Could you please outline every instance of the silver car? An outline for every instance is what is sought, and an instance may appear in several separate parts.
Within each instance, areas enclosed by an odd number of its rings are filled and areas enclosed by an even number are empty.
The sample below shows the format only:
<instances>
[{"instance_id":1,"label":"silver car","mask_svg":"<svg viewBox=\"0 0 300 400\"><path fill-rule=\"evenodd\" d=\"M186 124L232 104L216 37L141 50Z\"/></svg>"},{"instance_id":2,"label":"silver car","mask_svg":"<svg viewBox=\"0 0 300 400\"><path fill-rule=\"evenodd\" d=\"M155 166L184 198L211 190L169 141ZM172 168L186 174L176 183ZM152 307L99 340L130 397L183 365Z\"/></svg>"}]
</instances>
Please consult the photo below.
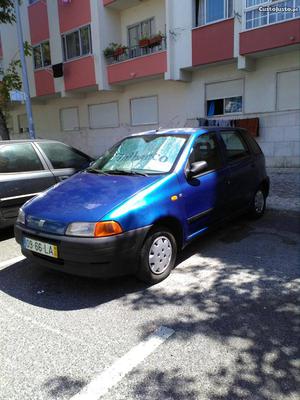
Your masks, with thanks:
<instances>
[{"instance_id":1,"label":"silver car","mask_svg":"<svg viewBox=\"0 0 300 400\"><path fill-rule=\"evenodd\" d=\"M20 140L16 141L0 141L0 229L14 224L17 215L19 207L31 198L58 182L67 178L76 172L87 167L93 159L80 151L60 142L48 140Z\"/></svg>"}]
</instances>

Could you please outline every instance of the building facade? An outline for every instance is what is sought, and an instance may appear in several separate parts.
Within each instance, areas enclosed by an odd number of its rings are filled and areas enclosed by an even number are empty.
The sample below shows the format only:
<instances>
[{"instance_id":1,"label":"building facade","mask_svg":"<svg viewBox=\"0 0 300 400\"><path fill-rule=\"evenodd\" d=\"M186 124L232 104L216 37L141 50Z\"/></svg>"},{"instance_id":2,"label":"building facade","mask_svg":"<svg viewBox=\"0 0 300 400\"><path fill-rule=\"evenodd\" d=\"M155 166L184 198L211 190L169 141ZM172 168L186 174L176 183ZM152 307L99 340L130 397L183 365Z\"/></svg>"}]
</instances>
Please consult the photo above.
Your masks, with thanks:
<instances>
[{"instance_id":1,"label":"building facade","mask_svg":"<svg viewBox=\"0 0 300 400\"><path fill-rule=\"evenodd\" d=\"M236 120L258 118L259 126L257 139L264 151L269 166L292 167L300 164L300 0L273 1L265 0L23 0L21 8L24 35L33 48L33 56L27 58L30 86L37 137L61 140L96 156L122 137L134 132L168 127L197 126L202 123L227 125ZM3 62L4 68L18 55L16 26L1 25ZM26 137L27 123L24 104L12 103L8 124L13 138Z\"/></svg>"}]
</instances>

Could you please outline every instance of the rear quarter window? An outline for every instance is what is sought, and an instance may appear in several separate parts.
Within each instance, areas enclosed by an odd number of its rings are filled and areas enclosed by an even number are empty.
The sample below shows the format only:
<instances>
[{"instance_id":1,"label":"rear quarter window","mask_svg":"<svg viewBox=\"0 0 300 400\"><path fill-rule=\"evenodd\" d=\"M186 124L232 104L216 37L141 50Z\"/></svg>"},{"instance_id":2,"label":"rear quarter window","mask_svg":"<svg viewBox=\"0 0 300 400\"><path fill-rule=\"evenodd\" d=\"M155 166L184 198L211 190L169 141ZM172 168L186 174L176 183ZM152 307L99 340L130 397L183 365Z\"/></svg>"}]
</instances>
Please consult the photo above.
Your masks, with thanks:
<instances>
[{"instance_id":1,"label":"rear quarter window","mask_svg":"<svg viewBox=\"0 0 300 400\"><path fill-rule=\"evenodd\" d=\"M71 169L79 170L87 167L90 161L89 157L77 150L61 143L50 142L48 143L38 143L38 144L45 154L50 161L54 169L73 168Z\"/></svg>"},{"instance_id":2,"label":"rear quarter window","mask_svg":"<svg viewBox=\"0 0 300 400\"><path fill-rule=\"evenodd\" d=\"M6 173L27 172L38 171L44 169L42 164L38 156L31 143L20 143L16 144L10 144L4 145L0 147L0 173Z\"/></svg>"},{"instance_id":3,"label":"rear quarter window","mask_svg":"<svg viewBox=\"0 0 300 400\"><path fill-rule=\"evenodd\" d=\"M235 131L221 131L220 134L224 142L225 146L226 153L226 157L229 162L234 162L232 161L238 160L247 156L251 153L250 152L246 142L241 136L239 132Z\"/></svg>"}]
</instances>

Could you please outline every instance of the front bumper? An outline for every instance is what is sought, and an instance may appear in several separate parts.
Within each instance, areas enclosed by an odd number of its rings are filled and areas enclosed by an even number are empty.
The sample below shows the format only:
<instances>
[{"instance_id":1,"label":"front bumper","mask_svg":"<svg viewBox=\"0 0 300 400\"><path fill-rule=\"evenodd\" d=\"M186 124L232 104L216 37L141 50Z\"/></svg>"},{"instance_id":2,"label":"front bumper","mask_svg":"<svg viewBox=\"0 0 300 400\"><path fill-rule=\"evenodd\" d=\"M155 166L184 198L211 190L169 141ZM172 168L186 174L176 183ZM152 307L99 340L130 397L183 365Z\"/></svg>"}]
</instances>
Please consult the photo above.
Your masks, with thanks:
<instances>
[{"instance_id":1,"label":"front bumper","mask_svg":"<svg viewBox=\"0 0 300 400\"><path fill-rule=\"evenodd\" d=\"M107 278L115 276L134 274L137 269L140 252L142 245L151 226L144 227L113 236L100 238L84 238L54 235L40 232L29 229L19 224L15 224L15 233L16 241L21 245L23 254L29 259L42 266L72 274L81 276ZM58 259L53 258L41 255L23 248L23 240L24 236L48 243L58 245Z\"/></svg>"}]
</instances>

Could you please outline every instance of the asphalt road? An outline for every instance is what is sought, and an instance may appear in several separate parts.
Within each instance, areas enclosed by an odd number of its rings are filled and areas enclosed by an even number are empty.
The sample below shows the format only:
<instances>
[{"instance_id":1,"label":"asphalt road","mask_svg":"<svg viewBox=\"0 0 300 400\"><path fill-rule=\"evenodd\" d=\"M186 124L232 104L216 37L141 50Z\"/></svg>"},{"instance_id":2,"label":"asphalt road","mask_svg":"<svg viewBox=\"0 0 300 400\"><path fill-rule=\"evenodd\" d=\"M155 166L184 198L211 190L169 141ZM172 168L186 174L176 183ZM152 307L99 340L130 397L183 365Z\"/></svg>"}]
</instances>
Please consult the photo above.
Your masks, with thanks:
<instances>
[{"instance_id":1,"label":"asphalt road","mask_svg":"<svg viewBox=\"0 0 300 400\"><path fill-rule=\"evenodd\" d=\"M132 278L117 279L108 281L90 280L42 270L25 260L4 265L3 261L19 256L20 251L9 229L0 234L0 400L69 399L161 326L172 328L175 332L103 396L104 400L134 399L151 400L192 399L209 400L297 400L300 395L300 365L299 342L300 323L299 300L300 289L299 268L299 212L268 211L264 218L255 222L241 218L193 243L181 255L176 268L167 280L153 287L147 287Z\"/></svg>"}]
</instances>

